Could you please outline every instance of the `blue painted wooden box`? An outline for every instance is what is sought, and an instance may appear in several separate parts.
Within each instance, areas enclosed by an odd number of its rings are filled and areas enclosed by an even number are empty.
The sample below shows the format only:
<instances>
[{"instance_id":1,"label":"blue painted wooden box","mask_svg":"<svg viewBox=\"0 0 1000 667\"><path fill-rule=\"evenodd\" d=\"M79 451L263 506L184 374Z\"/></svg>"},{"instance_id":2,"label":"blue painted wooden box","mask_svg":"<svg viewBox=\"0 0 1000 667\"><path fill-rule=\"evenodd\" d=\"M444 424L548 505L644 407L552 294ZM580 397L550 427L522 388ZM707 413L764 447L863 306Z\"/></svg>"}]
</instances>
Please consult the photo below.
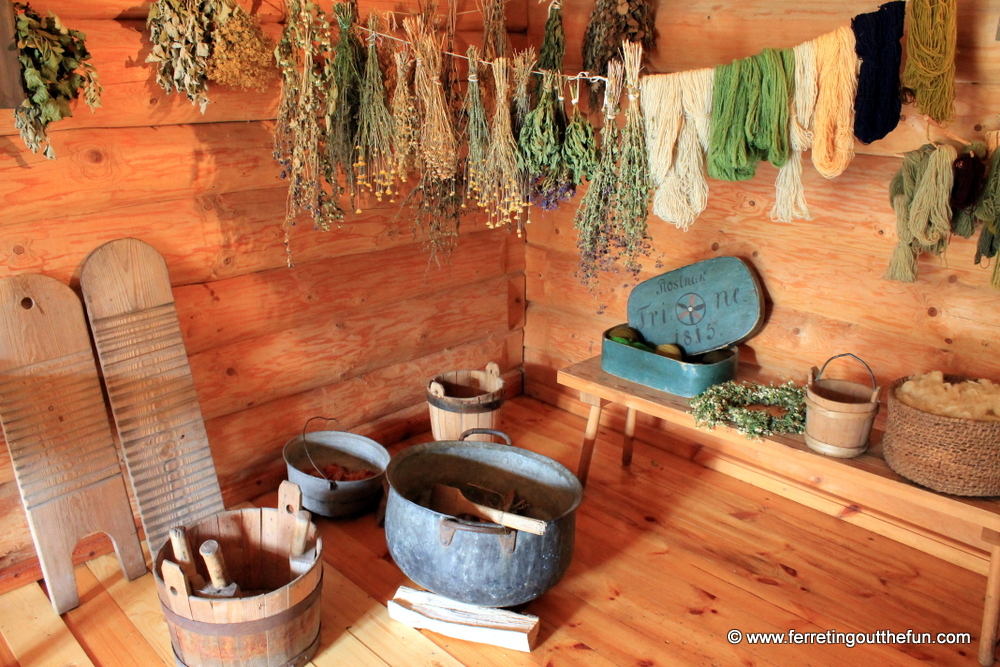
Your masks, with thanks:
<instances>
[{"instance_id":1,"label":"blue painted wooden box","mask_svg":"<svg viewBox=\"0 0 1000 667\"><path fill-rule=\"evenodd\" d=\"M637 285L629 296L627 309L628 325L640 331L650 345L675 344L682 348L686 361L680 361L628 346L609 339L609 330L602 335L602 369L606 372L643 385L683 397L694 397L709 387L735 378L738 361L737 344L753 336L761 327L763 311L763 292L756 275L747 263L736 257L717 257L692 264L666 273ZM698 363L698 356L720 350L723 358L712 363Z\"/></svg>"}]
</instances>

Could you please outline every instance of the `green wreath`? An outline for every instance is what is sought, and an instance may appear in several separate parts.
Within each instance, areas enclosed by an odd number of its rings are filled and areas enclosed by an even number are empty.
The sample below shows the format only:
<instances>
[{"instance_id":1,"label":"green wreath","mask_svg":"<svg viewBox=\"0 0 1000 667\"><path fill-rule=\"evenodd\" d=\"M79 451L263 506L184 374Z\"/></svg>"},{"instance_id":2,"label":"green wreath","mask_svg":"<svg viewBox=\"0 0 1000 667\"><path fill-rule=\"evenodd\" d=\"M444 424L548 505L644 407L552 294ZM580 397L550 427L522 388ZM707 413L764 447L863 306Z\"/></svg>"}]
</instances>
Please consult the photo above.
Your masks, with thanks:
<instances>
[{"instance_id":1,"label":"green wreath","mask_svg":"<svg viewBox=\"0 0 1000 667\"><path fill-rule=\"evenodd\" d=\"M696 426L711 429L720 424L731 427L751 438L759 438L780 433L800 433L804 430L805 414L805 392L791 381L779 386L730 381L711 387L690 401ZM782 415L773 415L768 410L755 409L749 406L774 406L782 409Z\"/></svg>"}]
</instances>

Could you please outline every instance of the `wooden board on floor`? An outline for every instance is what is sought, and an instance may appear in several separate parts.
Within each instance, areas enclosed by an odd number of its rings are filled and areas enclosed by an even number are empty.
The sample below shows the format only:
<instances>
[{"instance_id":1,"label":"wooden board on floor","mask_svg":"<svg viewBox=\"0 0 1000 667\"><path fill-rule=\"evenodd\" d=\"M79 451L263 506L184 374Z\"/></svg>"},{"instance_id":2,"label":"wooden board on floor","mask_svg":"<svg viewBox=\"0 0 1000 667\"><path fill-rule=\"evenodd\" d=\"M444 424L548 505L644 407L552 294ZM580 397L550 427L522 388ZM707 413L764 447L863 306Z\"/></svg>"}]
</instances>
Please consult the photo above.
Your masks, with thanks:
<instances>
[{"instance_id":1,"label":"wooden board on floor","mask_svg":"<svg viewBox=\"0 0 1000 667\"><path fill-rule=\"evenodd\" d=\"M32 583L0 597L0 632L21 667L90 667L94 665L68 627L55 611L39 585Z\"/></svg>"},{"instance_id":2,"label":"wooden board on floor","mask_svg":"<svg viewBox=\"0 0 1000 667\"><path fill-rule=\"evenodd\" d=\"M119 437L150 552L156 554L173 526L190 524L225 510L180 328L165 260L152 246L131 237L110 242L95 249L83 264L81 286Z\"/></svg>"},{"instance_id":3,"label":"wooden board on floor","mask_svg":"<svg viewBox=\"0 0 1000 667\"><path fill-rule=\"evenodd\" d=\"M73 547L82 538L96 532L106 532L115 543L126 575L132 580L146 571L110 427L81 305L73 290L58 281L37 274L0 279L0 344L6 352L0 364L0 416L23 503L54 608L61 614L79 604L72 564Z\"/></svg>"}]
</instances>

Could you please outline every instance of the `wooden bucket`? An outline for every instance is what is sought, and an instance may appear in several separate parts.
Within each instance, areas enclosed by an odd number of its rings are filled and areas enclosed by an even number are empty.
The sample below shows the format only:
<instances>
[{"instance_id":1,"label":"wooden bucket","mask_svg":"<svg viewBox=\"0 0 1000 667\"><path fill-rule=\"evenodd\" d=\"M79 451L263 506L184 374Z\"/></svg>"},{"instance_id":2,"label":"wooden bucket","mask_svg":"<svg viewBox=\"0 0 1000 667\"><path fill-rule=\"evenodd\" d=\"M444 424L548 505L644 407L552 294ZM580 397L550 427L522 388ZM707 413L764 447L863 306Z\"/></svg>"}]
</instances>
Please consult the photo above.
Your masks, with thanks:
<instances>
[{"instance_id":1,"label":"wooden bucket","mask_svg":"<svg viewBox=\"0 0 1000 667\"><path fill-rule=\"evenodd\" d=\"M500 429L500 412L504 399L504 384L496 363L490 362L484 371L465 370L453 371L436 376L429 381L427 389L427 399L429 406L432 431L435 440L458 440L466 430L479 428ZM490 441L490 435L471 435L468 440Z\"/></svg>"},{"instance_id":2,"label":"wooden bucket","mask_svg":"<svg viewBox=\"0 0 1000 667\"><path fill-rule=\"evenodd\" d=\"M879 408L878 398L880 391L872 371L864 361L852 354L844 353L830 358L819 371L814 366L811 371L810 381L806 389L806 411L805 442L813 450L833 457L852 458L860 455L866 450L873 422ZM871 378L871 387L844 380L820 379L828 364L835 359L850 356L865 366Z\"/></svg>"},{"instance_id":3,"label":"wooden bucket","mask_svg":"<svg viewBox=\"0 0 1000 667\"><path fill-rule=\"evenodd\" d=\"M307 511L301 511L301 492L296 485L284 481L279 491L279 509L255 508L224 512L185 528L195 563L182 569L170 540L158 551L154 565L155 582L177 663L183 667L300 667L313 658L319 646L322 576L321 541ZM206 597L193 592L192 585L201 586L199 578L209 582L209 571L196 553L205 540L216 540L221 548L229 581L239 584L239 597ZM289 553L303 549L299 556Z\"/></svg>"}]
</instances>

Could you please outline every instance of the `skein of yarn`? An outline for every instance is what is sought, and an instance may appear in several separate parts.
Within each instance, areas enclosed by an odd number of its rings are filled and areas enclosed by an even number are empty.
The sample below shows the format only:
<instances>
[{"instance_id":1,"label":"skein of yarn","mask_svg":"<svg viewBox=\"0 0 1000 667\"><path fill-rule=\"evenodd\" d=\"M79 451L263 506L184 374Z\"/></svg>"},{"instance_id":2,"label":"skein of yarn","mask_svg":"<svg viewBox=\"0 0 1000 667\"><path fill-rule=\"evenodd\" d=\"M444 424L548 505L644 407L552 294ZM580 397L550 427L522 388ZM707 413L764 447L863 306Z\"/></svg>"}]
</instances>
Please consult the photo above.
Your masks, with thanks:
<instances>
[{"instance_id":1,"label":"skein of yarn","mask_svg":"<svg viewBox=\"0 0 1000 667\"><path fill-rule=\"evenodd\" d=\"M921 250L910 229L910 207L917 188L926 170L930 155L936 148L928 143L919 149L905 153L901 168L891 181L889 191L891 204L896 214L897 242L883 279L904 282L915 282L917 275L917 257Z\"/></svg>"},{"instance_id":2,"label":"skein of yarn","mask_svg":"<svg viewBox=\"0 0 1000 667\"><path fill-rule=\"evenodd\" d=\"M975 261L978 265L984 258L994 258L990 284L993 289L1000 290L1000 263L995 259L1000 251L1000 150L994 150L990 160L989 169L984 188L974 211L975 217L983 222L978 241Z\"/></svg>"},{"instance_id":3,"label":"skein of yarn","mask_svg":"<svg viewBox=\"0 0 1000 667\"><path fill-rule=\"evenodd\" d=\"M903 35L905 4L903 0L883 4L877 11L854 16L851 24L856 40L855 51L861 62L855 101L855 115L854 134L863 144L869 144L884 137L896 127L899 121L902 102L900 96L900 67L902 55L901 39Z\"/></svg>"},{"instance_id":4,"label":"skein of yarn","mask_svg":"<svg viewBox=\"0 0 1000 667\"><path fill-rule=\"evenodd\" d=\"M705 169L705 158L710 130L714 73L711 68L668 74L646 76L642 83L642 107L645 117L651 176L654 186L653 213L662 219L686 231L708 205L708 188Z\"/></svg>"},{"instance_id":5,"label":"skein of yarn","mask_svg":"<svg viewBox=\"0 0 1000 667\"><path fill-rule=\"evenodd\" d=\"M953 210L952 231L963 238L970 238L974 232L974 207L982 192L986 177L986 166L983 160L987 153L986 144L977 140L964 147L953 164L954 182L950 198L950 204Z\"/></svg>"},{"instance_id":6,"label":"skein of yarn","mask_svg":"<svg viewBox=\"0 0 1000 667\"><path fill-rule=\"evenodd\" d=\"M780 168L787 161L789 153L788 125L789 103L792 93L794 74L794 58L789 50L766 49L757 55L716 67L714 73L714 93L707 162L709 176L722 180L740 181L752 178L761 159L767 159Z\"/></svg>"},{"instance_id":7,"label":"skein of yarn","mask_svg":"<svg viewBox=\"0 0 1000 667\"><path fill-rule=\"evenodd\" d=\"M903 86L911 92L920 111L938 122L948 121L953 116L955 63L957 37L956 0L910 0L907 36L907 59L903 74Z\"/></svg>"},{"instance_id":8,"label":"skein of yarn","mask_svg":"<svg viewBox=\"0 0 1000 667\"><path fill-rule=\"evenodd\" d=\"M836 177L844 171L854 157L854 102L858 78L858 60L855 50L855 39L853 31L845 26L814 40L816 54L818 78L818 94L815 111L812 156L813 163L819 173L828 178Z\"/></svg>"},{"instance_id":9,"label":"skein of yarn","mask_svg":"<svg viewBox=\"0 0 1000 667\"><path fill-rule=\"evenodd\" d=\"M802 152L811 148L813 141L813 123L815 106L818 90L814 42L810 41L797 46L792 50L795 62L794 86L789 123L790 152L788 161L780 168L776 183L776 199L770 214L773 221L788 222L798 218L811 219L806 200L802 180Z\"/></svg>"}]
</instances>

